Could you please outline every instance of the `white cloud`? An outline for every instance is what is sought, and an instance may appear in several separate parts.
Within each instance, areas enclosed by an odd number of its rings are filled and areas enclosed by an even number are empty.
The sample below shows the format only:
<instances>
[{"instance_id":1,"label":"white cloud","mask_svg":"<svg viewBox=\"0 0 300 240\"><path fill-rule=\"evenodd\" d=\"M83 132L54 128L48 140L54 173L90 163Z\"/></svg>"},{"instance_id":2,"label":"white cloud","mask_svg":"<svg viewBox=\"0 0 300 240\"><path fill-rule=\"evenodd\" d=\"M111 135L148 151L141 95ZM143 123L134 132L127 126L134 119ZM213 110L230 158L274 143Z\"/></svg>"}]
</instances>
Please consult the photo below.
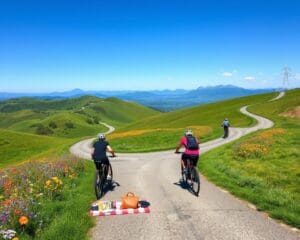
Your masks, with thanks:
<instances>
[{"instance_id":1,"label":"white cloud","mask_svg":"<svg viewBox=\"0 0 300 240\"><path fill-rule=\"evenodd\" d=\"M296 73L298 74L295 74L295 79L296 81L300 81L300 74Z\"/></svg>"},{"instance_id":2,"label":"white cloud","mask_svg":"<svg viewBox=\"0 0 300 240\"><path fill-rule=\"evenodd\" d=\"M255 79L256 78L252 76L248 76L243 79L249 81L254 81Z\"/></svg>"},{"instance_id":3,"label":"white cloud","mask_svg":"<svg viewBox=\"0 0 300 240\"><path fill-rule=\"evenodd\" d=\"M224 72L223 75L225 77L232 77L233 75L233 73L229 72Z\"/></svg>"}]
</instances>

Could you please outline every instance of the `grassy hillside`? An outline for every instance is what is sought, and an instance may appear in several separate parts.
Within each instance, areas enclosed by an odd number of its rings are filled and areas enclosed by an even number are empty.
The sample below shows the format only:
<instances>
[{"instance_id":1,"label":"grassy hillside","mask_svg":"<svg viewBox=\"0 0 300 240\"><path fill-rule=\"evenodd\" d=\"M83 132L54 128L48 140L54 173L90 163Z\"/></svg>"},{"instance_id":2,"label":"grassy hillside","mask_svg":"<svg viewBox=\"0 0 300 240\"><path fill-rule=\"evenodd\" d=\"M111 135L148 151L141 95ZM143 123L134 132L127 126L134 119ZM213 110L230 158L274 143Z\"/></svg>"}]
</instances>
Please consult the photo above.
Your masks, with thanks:
<instances>
[{"instance_id":1,"label":"grassy hillside","mask_svg":"<svg viewBox=\"0 0 300 240\"><path fill-rule=\"evenodd\" d=\"M67 146L71 144L71 140L50 137L46 136L39 136L31 134L21 133L0 129L0 156L1 154L0 163L0 168L13 164L18 163L24 160L33 160L45 158L50 155L53 156L58 156L63 152L67 150Z\"/></svg>"},{"instance_id":2,"label":"grassy hillside","mask_svg":"<svg viewBox=\"0 0 300 240\"><path fill-rule=\"evenodd\" d=\"M7 127L13 124L24 120L43 119L57 113L65 112L83 115L82 116L85 121L92 120L90 124L95 122L104 121L113 124L117 127L157 114L158 112L154 110L132 102L127 102L114 98L103 99L90 96L84 96L84 97L60 100L45 100L25 98L16 99L0 102L0 127Z\"/></svg>"},{"instance_id":3,"label":"grassy hillside","mask_svg":"<svg viewBox=\"0 0 300 240\"><path fill-rule=\"evenodd\" d=\"M63 150L67 151L68 146L84 137L94 136L99 132L104 132L108 129L99 122L103 121L117 127L160 113L156 111L135 103L129 102L125 102L115 98L102 99L94 97L87 96L78 98L61 100L44 100L25 98L0 102L0 132L2 133L0 137L0 151L1 157L0 167L24 160L35 158L39 156L54 155L58 153L62 154Z\"/></svg>"},{"instance_id":4,"label":"grassy hillside","mask_svg":"<svg viewBox=\"0 0 300 240\"><path fill-rule=\"evenodd\" d=\"M281 219L287 223L300 228L300 152L299 147L300 137L300 116L295 114L286 114L287 112L292 113L296 113L295 109L300 106L300 89L290 91L281 99L277 101L263 103L249 107L249 111L267 117L275 122L275 128L258 132L245 137L232 143L209 152L203 155L200 162L200 170L204 174L211 180L235 194L252 202L260 209L266 211L273 217Z\"/></svg>"},{"instance_id":5,"label":"grassy hillside","mask_svg":"<svg viewBox=\"0 0 300 240\"><path fill-rule=\"evenodd\" d=\"M266 94L240 98L219 102L199 106L153 116L134 123L125 127L118 129L116 132L109 136L110 143L114 146L117 151L122 151L126 152L135 151L149 151L170 149L175 147L179 138L183 133L185 129L189 128L193 129L202 142L221 136L223 131L220 125L225 117L229 118L232 126L237 127L255 125L255 120L244 115L239 112L240 107L250 104L265 102L278 94L276 93L272 93L270 94Z\"/></svg>"}]
</instances>

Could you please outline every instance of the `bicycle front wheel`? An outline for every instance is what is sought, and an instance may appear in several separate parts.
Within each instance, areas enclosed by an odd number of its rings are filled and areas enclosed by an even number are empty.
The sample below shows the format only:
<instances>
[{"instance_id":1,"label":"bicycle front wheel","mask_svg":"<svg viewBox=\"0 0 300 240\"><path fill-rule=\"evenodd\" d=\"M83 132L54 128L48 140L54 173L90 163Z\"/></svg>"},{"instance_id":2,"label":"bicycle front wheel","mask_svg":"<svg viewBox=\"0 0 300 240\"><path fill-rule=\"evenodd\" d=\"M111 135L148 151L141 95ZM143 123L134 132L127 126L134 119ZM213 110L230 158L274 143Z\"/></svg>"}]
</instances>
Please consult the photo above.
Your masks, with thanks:
<instances>
[{"instance_id":1,"label":"bicycle front wheel","mask_svg":"<svg viewBox=\"0 0 300 240\"><path fill-rule=\"evenodd\" d=\"M196 196L198 196L200 191L200 177L198 171L193 167L191 170L191 186L193 191Z\"/></svg>"},{"instance_id":2,"label":"bicycle front wheel","mask_svg":"<svg viewBox=\"0 0 300 240\"><path fill-rule=\"evenodd\" d=\"M187 184L187 180L188 180L187 176L187 172L185 172L184 173L183 168L181 165L181 169L182 181L183 184Z\"/></svg>"},{"instance_id":3,"label":"bicycle front wheel","mask_svg":"<svg viewBox=\"0 0 300 240\"><path fill-rule=\"evenodd\" d=\"M108 174L110 174L111 178L110 180L112 184L113 180L113 170L111 165L109 162L108 170Z\"/></svg>"}]
</instances>

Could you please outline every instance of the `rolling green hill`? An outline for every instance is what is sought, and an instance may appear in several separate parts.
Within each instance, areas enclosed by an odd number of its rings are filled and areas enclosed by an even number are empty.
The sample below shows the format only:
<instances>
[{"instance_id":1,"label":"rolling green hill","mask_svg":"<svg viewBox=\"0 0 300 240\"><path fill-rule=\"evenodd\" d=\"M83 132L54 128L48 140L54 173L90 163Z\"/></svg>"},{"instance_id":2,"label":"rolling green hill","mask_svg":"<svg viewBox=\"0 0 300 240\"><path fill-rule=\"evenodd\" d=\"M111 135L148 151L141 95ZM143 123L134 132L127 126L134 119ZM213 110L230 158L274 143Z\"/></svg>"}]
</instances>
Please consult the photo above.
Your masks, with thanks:
<instances>
[{"instance_id":1,"label":"rolling green hill","mask_svg":"<svg viewBox=\"0 0 300 240\"><path fill-rule=\"evenodd\" d=\"M111 98L103 99L91 96L82 96L84 97L77 98L58 100L45 100L26 98L14 99L2 102L0 102L0 127L4 126L6 127L19 119L27 118L28 119L47 117L53 113L61 111L67 111L71 113L77 113L87 117L95 118L100 121L105 121L113 123L118 126L122 125L157 114L158 112L154 110L133 102L122 101L116 98Z\"/></svg>"},{"instance_id":2,"label":"rolling green hill","mask_svg":"<svg viewBox=\"0 0 300 240\"><path fill-rule=\"evenodd\" d=\"M106 127L99 123L103 121L118 128L129 123L160 113L154 110L132 102L127 102L114 98L101 99L96 97L85 96L79 98L59 100L45 100L25 98L9 100L9 101L0 102L0 130L2 134L0 144L4 145L0 149L1 158L0 167L5 165L41 155L49 155L57 152L61 153L63 149L67 150L69 145L85 137L94 136L99 132L103 132L107 131Z\"/></svg>"},{"instance_id":3,"label":"rolling green hill","mask_svg":"<svg viewBox=\"0 0 300 240\"><path fill-rule=\"evenodd\" d=\"M117 130L116 132L109 136L110 142L115 148L118 151L128 152L151 151L170 149L175 148L179 138L183 133L185 129L189 128L193 129L202 142L221 136L223 129L219 126L225 117L229 118L232 126L237 127L249 126L255 124L254 120L240 113L239 110L242 106L257 103L263 103L276 96L279 93L271 93L269 94L257 95L253 96L238 98L230 100L208 104L167 113L155 115L150 117L126 126Z\"/></svg>"},{"instance_id":4,"label":"rolling green hill","mask_svg":"<svg viewBox=\"0 0 300 240\"><path fill-rule=\"evenodd\" d=\"M52 136L73 138L91 136L98 132L102 132L107 129L98 122L103 121L118 127L152 115L158 114L158 112L135 103L129 102L125 102L115 98L102 99L94 97L86 96L80 98L61 100L49 100L29 99L25 98L6 101L0 103L0 128L4 128L15 131Z\"/></svg>"},{"instance_id":5,"label":"rolling green hill","mask_svg":"<svg viewBox=\"0 0 300 240\"><path fill-rule=\"evenodd\" d=\"M299 110L300 104L300 89L288 91L284 97L276 101L262 103L249 107L249 111L266 117L272 120L275 124L274 128L257 132L214 150L204 154L201 158L200 165L200 171L217 184L227 189L234 194L255 204L257 208L266 211L273 217L281 219L287 223L300 228L300 151L299 147L300 137L300 114Z\"/></svg>"}]
</instances>

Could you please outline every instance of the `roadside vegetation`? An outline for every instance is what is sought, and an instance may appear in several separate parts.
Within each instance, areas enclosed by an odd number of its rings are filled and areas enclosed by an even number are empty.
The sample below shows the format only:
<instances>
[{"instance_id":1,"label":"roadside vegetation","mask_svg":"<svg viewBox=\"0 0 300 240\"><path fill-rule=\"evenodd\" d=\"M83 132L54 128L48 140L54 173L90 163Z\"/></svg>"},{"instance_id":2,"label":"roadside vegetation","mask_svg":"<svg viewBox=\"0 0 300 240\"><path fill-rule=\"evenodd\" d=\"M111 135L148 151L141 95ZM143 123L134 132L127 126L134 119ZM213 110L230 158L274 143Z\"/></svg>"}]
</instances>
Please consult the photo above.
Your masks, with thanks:
<instances>
[{"instance_id":1,"label":"roadside vegetation","mask_svg":"<svg viewBox=\"0 0 300 240\"><path fill-rule=\"evenodd\" d=\"M230 192L255 204L259 210L269 212L270 216L282 220L288 224L300 228L300 194L299 190L300 182L300 152L299 147L300 137L300 118L293 114L283 114L292 111L300 106L300 89L287 92L286 96L276 101L263 103L249 107L249 111L266 117L275 122L274 128L257 132L236 141L204 154L203 155L199 164L200 171L216 184L229 190Z\"/></svg>"},{"instance_id":2,"label":"roadside vegetation","mask_svg":"<svg viewBox=\"0 0 300 240\"><path fill-rule=\"evenodd\" d=\"M58 160L49 162L30 162L17 167L8 168L0 172L0 239L74 239L87 239L86 235L88 230L93 224L92 220L87 213L90 201L94 198L92 186L92 181L93 175L89 173L93 166L85 161L69 157L65 157Z\"/></svg>"},{"instance_id":3,"label":"roadside vegetation","mask_svg":"<svg viewBox=\"0 0 300 240\"><path fill-rule=\"evenodd\" d=\"M276 93L267 94L245 97L189 108L152 116L118 129L107 138L116 151L121 152L141 152L165 150L174 148L178 143L179 139L183 134L186 129L190 128L194 131L196 136L203 142L220 137L223 131L220 125L224 118L228 117L233 127L243 127L255 125L255 120L240 113L239 110L242 106L256 103L265 102L278 94Z\"/></svg>"}]
</instances>

